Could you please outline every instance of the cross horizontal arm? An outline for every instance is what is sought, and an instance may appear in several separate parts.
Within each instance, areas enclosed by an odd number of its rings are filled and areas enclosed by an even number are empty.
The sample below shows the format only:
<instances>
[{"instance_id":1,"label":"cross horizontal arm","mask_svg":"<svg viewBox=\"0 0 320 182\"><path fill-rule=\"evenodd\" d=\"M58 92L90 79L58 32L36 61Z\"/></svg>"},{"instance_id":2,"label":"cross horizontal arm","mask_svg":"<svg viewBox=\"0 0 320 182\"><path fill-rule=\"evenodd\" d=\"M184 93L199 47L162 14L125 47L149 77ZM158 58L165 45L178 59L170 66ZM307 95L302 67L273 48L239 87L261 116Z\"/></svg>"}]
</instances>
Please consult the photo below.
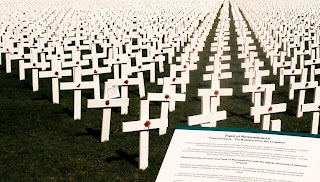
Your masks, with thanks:
<instances>
[{"instance_id":1,"label":"cross horizontal arm","mask_svg":"<svg viewBox=\"0 0 320 182\"><path fill-rule=\"evenodd\" d=\"M306 104L303 104L302 107L302 112L320 112L320 103L310 103Z\"/></svg>"},{"instance_id":2,"label":"cross horizontal arm","mask_svg":"<svg viewBox=\"0 0 320 182\"><path fill-rule=\"evenodd\" d=\"M242 87L242 91L245 93L254 92L265 92L267 89L273 91L275 90L275 84L263 84L261 85L245 85Z\"/></svg>"},{"instance_id":3,"label":"cross horizontal arm","mask_svg":"<svg viewBox=\"0 0 320 182\"><path fill-rule=\"evenodd\" d=\"M150 122L150 125L148 126L149 127L145 126L146 121L135 121L123 122L122 125L122 131L125 132L140 131L144 130L157 129L161 128L168 127L168 118L160 118L156 119L152 119L146 120Z\"/></svg>"},{"instance_id":4,"label":"cross horizontal arm","mask_svg":"<svg viewBox=\"0 0 320 182\"><path fill-rule=\"evenodd\" d=\"M231 96L233 93L233 89L231 88L223 88L218 89L198 89L198 96L219 96L217 95L224 96ZM219 92L216 92L217 91Z\"/></svg>"},{"instance_id":5,"label":"cross horizontal arm","mask_svg":"<svg viewBox=\"0 0 320 182\"><path fill-rule=\"evenodd\" d=\"M277 104L266 106L259 106L251 107L250 110L251 110L250 112L252 116L255 115L274 114L273 113L285 112L286 110L287 104L285 103L280 103L282 104Z\"/></svg>"},{"instance_id":6,"label":"cross horizontal arm","mask_svg":"<svg viewBox=\"0 0 320 182\"><path fill-rule=\"evenodd\" d=\"M304 82L292 83L290 87L290 89L298 90L299 89L307 89L314 88L318 86L318 81L314 81L312 82Z\"/></svg>"},{"instance_id":7,"label":"cross horizontal arm","mask_svg":"<svg viewBox=\"0 0 320 182\"><path fill-rule=\"evenodd\" d=\"M89 108L106 108L117 107L128 106L129 104L129 98L119 98L117 99L88 99L87 106Z\"/></svg>"},{"instance_id":8,"label":"cross horizontal arm","mask_svg":"<svg viewBox=\"0 0 320 182\"><path fill-rule=\"evenodd\" d=\"M227 112L225 111L218 111L218 112L207 114L203 114L199 115L191 116L188 117L188 124L189 126L201 124L208 123L214 121L225 120L227 117Z\"/></svg>"}]
</instances>

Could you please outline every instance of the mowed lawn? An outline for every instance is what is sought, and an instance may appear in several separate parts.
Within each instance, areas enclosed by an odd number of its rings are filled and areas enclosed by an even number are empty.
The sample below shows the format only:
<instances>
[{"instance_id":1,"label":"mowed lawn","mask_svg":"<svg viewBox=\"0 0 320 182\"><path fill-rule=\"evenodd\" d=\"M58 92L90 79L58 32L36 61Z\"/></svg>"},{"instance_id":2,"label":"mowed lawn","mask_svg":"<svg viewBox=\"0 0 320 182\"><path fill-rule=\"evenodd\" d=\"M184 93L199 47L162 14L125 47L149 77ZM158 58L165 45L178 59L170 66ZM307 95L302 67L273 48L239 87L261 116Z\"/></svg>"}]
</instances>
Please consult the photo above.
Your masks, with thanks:
<instances>
[{"instance_id":1,"label":"mowed lawn","mask_svg":"<svg viewBox=\"0 0 320 182\"><path fill-rule=\"evenodd\" d=\"M26 80L19 82L18 67L18 62L13 60L13 70L11 74L6 74L4 60L0 68L0 181L154 181L157 175L174 130L177 125L187 125L187 117L201 112L201 98L197 96L197 88L210 88L210 81L202 82L202 76L205 72L205 66L209 64L209 56L216 55L210 51L210 45L213 41L218 19L216 19L205 45L203 52L199 52L200 61L198 65L198 70L190 72L191 81L187 88L187 98L185 102L177 102L176 111L169 113L169 127L166 135L160 136L156 130L150 131L149 167L142 172L138 167L139 145L139 132L122 133L122 122L138 120L140 99L137 86L129 87L130 106L128 115L120 115L120 109L116 108L112 110L110 141L102 143L100 141L102 109L87 109L87 99L93 99L93 90L82 91L82 120L73 121L73 91L60 91L60 105L52 104L51 85L51 79L39 79L40 88L38 92L32 92L31 70L27 70ZM242 85L248 84L248 80L244 78L244 71L241 67L242 60L237 58L238 50L236 40L237 36L232 17L230 29L230 41L231 51L224 54L231 55L232 60L226 61L232 65L230 70L233 74L233 79L221 80L221 88L233 88L233 96L227 97L221 97L221 105L218 110L227 110L228 118L223 121L218 121L218 127L248 128L261 129L261 124L253 124L253 118L250 114L251 100L251 94L242 93ZM262 78L263 83L276 83L276 90L273 95L273 103L288 103L287 112L272 115L271 119L282 119L282 131L310 133L312 114L307 112L302 118L296 118L298 90L295 94L295 100L288 100L289 86L289 79L286 78L284 87L278 87L279 76L272 76ZM258 46L259 59L265 61L265 65L262 69L269 69L272 75L270 63L256 39L254 44ZM146 92L161 92L162 87L149 83L149 77L147 72L145 75ZM151 118L157 118L160 114L160 102L152 102L150 108ZM313 102L313 90L307 90L306 102ZM165 64L166 73L157 73L157 77L169 76L169 65ZM101 84L108 79L110 75L101 76ZM64 78L60 81L70 81L70 78ZM84 80L91 80L90 76ZM176 51L178 56L181 50Z\"/></svg>"}]
</instances>

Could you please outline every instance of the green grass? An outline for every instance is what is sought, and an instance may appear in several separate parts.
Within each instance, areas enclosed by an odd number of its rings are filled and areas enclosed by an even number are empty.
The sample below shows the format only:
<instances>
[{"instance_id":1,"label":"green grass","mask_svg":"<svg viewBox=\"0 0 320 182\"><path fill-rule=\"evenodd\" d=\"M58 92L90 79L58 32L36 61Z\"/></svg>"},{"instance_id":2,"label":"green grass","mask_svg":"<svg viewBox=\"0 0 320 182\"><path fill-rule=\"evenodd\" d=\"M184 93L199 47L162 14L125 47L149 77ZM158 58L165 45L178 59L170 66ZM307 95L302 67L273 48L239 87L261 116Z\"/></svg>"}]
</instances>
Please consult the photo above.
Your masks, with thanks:
<instances>
[{"instance_id":1,"label":"green grass","mask_svg":"<svg viewBox=\"0 0 320 182\"><path fill-rule=\"evenodd\" d=\"M18 62L13 62L13 74L6 74L4 65L0 66L0 168L0 181L154 181L157 175L174 130L176 125L186 125L187 116L200 114L201 99L197 95L198 88L210 88L210 82L199 81L205 72L205 66L209 64L209 57L214 55L210 50L210 45L213 41L218 19L217 18L207 39L203 52L199 52L200 61L197 70L190 73L191 81L187 88L187 97L186 102L177 102L175 111L169 114L169 127L166 135L161 136L154 130L150 132L149 166L145 171L138 170L139 142L139 132L122 133L121 122L139 120L139 108L140 100L137 86L129 87L130 106L128 115L120 115L120 109L116 108L112 110L110 142L100 143L102 109L87 109L87 99L93 98L93 90L86 90L82 92L82 119L78 121L73 121L73 91L60 91L60 105L51 104L51 79L39 79L40 91L32 93L31 70L26 71L26 81L19 81L18 72ZM230 34L230 41L231 51L225 53L230 55L233 60L229 61L234 78L221 81L221 88L233 88L234 95L230 97L221 97L221 105L218 110L227 110L228 114L227 120L218 122L218 127L252 128L257 129L261 128L261 124L254 124L252 115L250 117L251 94L242 93L242 85L247 84L248 80L244 79L244 70L239 67L242 61L237 59L238 50L236 40L236 35L233 18L231 19ZM297 99L288 101L288 78L286 78L284 87L278 87L278 76L271 76L263 79L263 83L276 83L277 86L273 96L273 103L288 103L288 108L286 113L272 115L272 119L282 119L282 130L308 133L310 130L311 114L306 114L301 118L295 118ZM145 77L146 92L161 92L161 87L148 82L148 72ZM160 102L151 102L151 118L160 117ZM254 45L258 45L259 59L265 61L265 69L271 69L269 62L256 40ZM157 77L169 76L169 65L165 64L165 73L157 73ZM311 103L313 94L308 91L306 100ZM105 81L113 76L107 75L101 77L101 82ZM70 78L65 78L61 81L70 81ZM90 80L90 76L83 80ZM176 55L180 55L179 51Z\"/></svg>"}]
</instances>

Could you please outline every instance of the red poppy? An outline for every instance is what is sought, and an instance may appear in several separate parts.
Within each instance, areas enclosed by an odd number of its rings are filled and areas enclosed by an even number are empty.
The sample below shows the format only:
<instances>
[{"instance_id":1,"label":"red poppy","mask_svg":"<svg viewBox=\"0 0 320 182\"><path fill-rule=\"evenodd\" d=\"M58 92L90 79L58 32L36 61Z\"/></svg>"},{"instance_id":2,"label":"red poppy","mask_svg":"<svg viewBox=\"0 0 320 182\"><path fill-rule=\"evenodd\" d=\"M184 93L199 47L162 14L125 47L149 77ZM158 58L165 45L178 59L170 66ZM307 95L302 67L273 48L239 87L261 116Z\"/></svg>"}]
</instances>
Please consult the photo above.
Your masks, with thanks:
<instances>
[{"instance_id":1,"label":"red poppy","mask_svg":"<svg viewBox=\"0 0 320 182\"><path fill-rule=\"evenodd\" d=\"M144 125L145 127L149 127L151 123L149 120L145 122Z\"/></svg>"}]
</instances>

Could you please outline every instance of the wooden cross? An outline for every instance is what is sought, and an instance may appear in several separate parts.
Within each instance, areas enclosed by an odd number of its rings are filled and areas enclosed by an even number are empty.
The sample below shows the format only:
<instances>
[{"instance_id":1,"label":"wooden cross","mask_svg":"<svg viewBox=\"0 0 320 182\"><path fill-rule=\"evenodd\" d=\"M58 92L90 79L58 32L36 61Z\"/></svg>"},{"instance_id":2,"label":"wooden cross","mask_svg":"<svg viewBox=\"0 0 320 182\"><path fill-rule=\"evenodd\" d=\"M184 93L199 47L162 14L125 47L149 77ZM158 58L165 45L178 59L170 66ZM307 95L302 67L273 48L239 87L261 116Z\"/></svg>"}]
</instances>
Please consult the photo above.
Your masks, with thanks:
<instances>
[{"instance_id":1,"label":"wooden cross","mask_svg":"<svg viewBox=\"0 0 320 182\"><path fill-rule=\"evenodd\" d=\"M39 77L39 69L45 70L45 69L50 67L50 63L45 61L38 62L38 50L31 48L30 52L31 56L30 58L30 62L24 62L24 60L19 60L19 76L20 80L24 80L25 78L25 70L28 69L32 69L32 78L33 92L38 91L39 87L39 81L38 83ZM43 60L45 55L43 54L41 54L42 58L41 60Z\"/></svg>"},{"instance_id":2,"label":"wooden cross","mask_svg":"<svg viewBox=\"0 0 320 182\"><path fill-rule=\"evenodd\" d=\"M213 61L215 63L212 65L206 66L206 71L213 71L213 73L221 73L223 70L230 69L230 64L222 64L222 61L227 60L228 57L221 56L217 56L217 55L213 57L209 57L209 61Z\"/></svg>"},{"instance_id":3,"label":"wooden cross","mask_svg":"<svg viewBox=\"0 0 320 182\"><path fill-rule=\"evenodd\" d=\"M245 72L245 78L249 78L249 80L252 80L251 84L249 82L249 85L259 85L262 83L262 77L268 76L270 75L270 71L268 70L257 70L255 71L249 72Z\"/></svg>"},{"instance_id":4,"label":"wooden cross","mask_svg":"<svg viewBox=\"0 0 320 182\"><path fill-rule=\"evenodd\" d=\"M175 109L175 102L180 101L185 101L187 95L183 94L176 93L176 89L175 85L171 85L171 81L172 82L170 78L167 79L164 79L163 84L163 88L162 93L148 93L147 96L148 100L151 101L169 102L169 111L174 111Z\"/></svg>"},{"instance_id":5,"label":"wooden cross","mask_svg":"<svg viewBox=\"0 0 320 182\"><path fill-rule=\"evenodd\" d=\"M282 69L281 68L290 66L290 61L285 61L286 52L284 51L279 51L275 53L277 54L272 57L274 57L273 60L272 64L273 68L273 75L277 75L278 71L278 68ZM278 57L280 57L280 61L278 61Z\"/></svg>"},{"instance_id":6,"label":"wooden cross","mask_svg":"<svg viewBox=\"0 0 320 182\"><path fill-rule=\"evenodd\" d=\"M105 67L97 69L90 69L87 71L83 71L81 67L81 66L90 64L88 60L83 60L81 61L77 61L76 63L72 62L73 63L68 64L68 66L74 66L73 69L74 73L73 74L73 81L71 82L61 82L60 85L60 90L73 90L74 92L74 120L78 120L81 119L81 90L86 89L92 89L96 90L98 89L99 91L94 91L95 95L93 96L97 99L100 98L100 83L99 80L89 81L82 81L82 76L87 75L89 70L89 74L94 76L99 74L111 72L111 68L109 67ZM74 65L69 65L72 64Z\"/></svg>"},{"instance_id":7,"label":"wooden cross","mask_svg":"<svg viewBox=\"0 0 320 182\"><path fill-rule=\"evenodd\" d=\"M151 56L146 57L142 57L141 51L140 51L136 54L135 52L134 56L135 55L136 62L136 66L133 66L129 69L130 73L129 71L128 75L132 75L132 73L140 72L144 72L149 70L150 74L150 82L153 83L155 82L156 73L155 72L155 66L156 60L155 62L156 57L155 56L151 57Z\"/></svg>"},{"instance_id":8,"label":"wooden cross","mask_svg":"<svg viewBox=\"0 0 320 182\"><path fill-rule=\"evenodd\" d=\"M181 93L185 93L186 91L186 85L190 83L190 70L195 69L193 68L197 65L191 65L187 63L183 65L176 65L174 64L170 65L170 77L173 82L174 85L179 84L181 84ZM181 78L180 76L176 82L177 76L177 72L181 72Z\"/></svg>"},{"instance_id":9,"label":"wooden cross","mask_svg":"<svg viewBox=\"0 0 320 182\"><path fill-rule=\"evenodd\" d=\"M282 86L284 85L284 76L288 75L289 77L290 75L290 85L295 82L295 76L300 75L301 75L302 71L302 69L296 69L297 57L293 57L291 60L290 65L290 69L288 69L280 68L280 74L279 81L279 85ZM292 100L294 99L294 90L289 89L289 99ZM285 64L287 64L286 62Z\"/></svg>"},{"instance_id":10,"label":"wooden cross","mask_svg":"<svg viewBox=\"0 0 320 182\"><path fill-rule=\"evenodd\" d=\"M88 99L87 103L87 107L90 108L102 108L103 110L102 126L101 135L101 142L108 141L109 141L110 131L111 111L112 108L117 107L129 106L129 98L109 98L109 96L108 92L110 88L112 88L113 85L111 83L105 82L104 94L104 98L102 99L98 98L92 99Z\"/></svg>"},{"instance_id":11,"label":"wooden cross","mask_svg":"<svg viewBox=\"0 0 320 182\"><path fill-rule=\"evenodd\" d=\"M123 132L129 132L138 131L140 132L139 147L139 169L143 170L147 168L148 166L149 141L149 130L152 129L156 129L167 128L168 126L168 118L166 117L161 117L157 119L150 119L149 116L149 100L141 100L140 109L140 119L139 121L135 121L123 122L122 124L122 128Z\"/></svg>"},{"instance_id":12,"label":"wooden cross","mask_svg":"<svg viewBox=\"0 0 320 182\"><path fill-rule=\"evenodd\" d=\"M125 77L124 78L128 76L128 72L122 70L123 69L128 66L131 66L131 61L129 57L132 54L124 55L126 54L123 54L119 55L115 55L115 58L113 59L103 59L104 65L113 66L113 69L114 79L119 79L123 77ZM120 74L120 70L121 68L121 76Z\"/></svg>"},{"instance_id":13,"label":"wooden cross","mask_svg":"<svg viewBox=\"0 0 320 182\"><path fill-rule=\"evenodd\" d=\"M72 71L70 70L62 70L62 62L61 60L56 58L57 57L52 57L51 60L51 70L49 71L39 71L39 78L52 78L52 95L53 103L55 104L59 104L59 79L60 79L64 76L72 76Z\"/></svg>"},{"instance_id":14,"label":"wooden cross","mask_svg":"<svg viewBox=\"0 0 320 182\"><path fill-rule=\"evenodd\" d=\"M92 75L93 77L93 82L96 86L97 84L97 88L100 88L100 79L99 75L102 74L111 72L111 68L109 67L99 67L99 64L98 59L101 58L105 58L106 56L106 52L104 49L103 53L97 53L96 48L98 41L92 40L90 44L91 46L91 54L83 55L83 59L89 59L91 60L92 68L83 70L82 74L83 76ZM95 94L94 92L95 98L100 96L100 89L94 89Z\"/></svg>"},{"instance_id":15,"label":"wooden cross","mask_svg":"<svg viewBox=\"0 0 320 182\"><path fill-rule=\"evenodd\" d=\"M260 85L256 84L257 85L243 85L242 89L243 93L249 93L249 92L253 93L254 107L262 106L261 105L261 94L266 92L266 90L273 91L275 90L275 84L261 84L260 82ZM258 115L253 115L254 117L254 123L260 123L260 118L261 120L260 114L256 114Z\"/></svg>"},{"instance_id":16,"label":"wooden cross","mask_svg":"<svg viewBox=\"0 0 320 182\"><path fill-rule=\"evenodd\" d=\"M221 76L228 76L227 74L223 75L218 73L212 73L211 76L211 88L207 89L198 89L198 96L201 96L202 98L202 113L206 113L210 108L210 97L217 97L218 99L216 100L217 104L217 106L220 106L220 96L231 96L233 92L234 91L230 88L220 88L220 79L224 77Z\"/></svg>"},{"instance_id":17,"label":"wooden cross","mask_svg":"<svg viewBox=\"0 0 320 182\"><path fill-rule=\"evenodd\" d=\"M264 98L264 104L263 106L251 107L251 112L250 110L251 115L255 116L256 115L263 115L262 122L262 130L269 130L270 128L270 115L274 113L285 112L287 104L286 103L276 104L272 104L272 92L274 92L270 89L266 89L265 91Z\"/></svg>"},{"instance_id":18,"label":"wooden cross","mask_svg":"<svg viewBox=\"0 0 320 182\"><path fill-rule=\"evenodd\" d=\"M256 46L249 46L249 44L247 43L242 44L244 45L238 46L239 48L238 47L239 51L243 52L247 52L256 50L257 49Z\"/></svg>"},{"instance_id":19,"label":"wooden cross","mask_svg":"<svg viewBox=\"0 0 320 182\"><path fill-rule=\"evenodd\" d=\"M291 48L295 49L294 50L294 57L297 57L297 51L299 46L300 48L300 44L298 44L297 39L296 41L297 37L296 35L294 39L296 40L292 43L294 44L292 44L288 42L287 56L291 57Z\"/></svg>"},{"instance_id":20,"label":"wooden cross","mask_svg":"<svg viewBox=\"0 0 320 182\"><path fill-rule=\"evenodd\" d=\"M313 112L313 117L311 130L311 134L313 134L317 135L318 133L319 124L320 108L320 99L319 101L320 93L320 87L318 86L315 87L314 102L312 103L304 104L303 103L301 108L302 112Z\"/></svg>"},{"instance_id":21,"label":"wooden cross","mask_svg":"<svg viewBox=\"0 0 320 182\"><path fill-rule=\"evenodd\" d=\"M10 54L12 53L7 54L6 61L6 73L11 73L11 69L12 69L11 67L13 59L14 60L18 60L18 61L20 60L31 59L31 54L24 54L23 51L18 51L18 54ZM22 46L19 46L20 45L21 45L23 44L18 44L18 45L18 46L22 48L20 48L18 49L23 49Z\"/></svg>"},{"instance_id":22,"label":"wooden cross","mask_svg":"<svg viewBox=\"0 0 320 182\"><path fill-rule=\"evenodd\" d=\"M122 78L116 79L109 79L108 82L114 85L121 86L121 98L128 98L128 94L129 94L128 90L128 86L133 85L138 85L139 87L139 92L140 98L144 97L145 95L145 90L143 74L142 72L138 72L137 74L137 78L128 78L127 76ZM123 106L122 108L121 106L121 114L127 114L128 112L128 107ZM123 66L122 68L122 72L124 72L128 73L127 68Z\"/></svg>"},{"instance_id":23,"label":"wooden cross","mask_svg":"<svg viewBox=\"0 0 320 182\"><path fill-rule=\"evenodd\" d=\"M188 116L188 124L189 126L201 124L201 126L206 127L216 127L217 121L224 120L227 118L227 113L224 109L224 111L217 111L218 104L217 100L219 99L216 97L211 97L209 102L209 106L207 105L202 105L202 107L208 107L206 108L202 108L202 114L198 115L190 116ZM202 97L202 100L206 98L204 97Z\"/></svg>"},{"instance_id":24,"label":"wooden cross","mask_svg":"<svg viewBox=\"0 0 320 182\"><path fill-rule=\"evenodd\" d=\"M304 56L307 55L311 55L311 50L310 49L308 50L303 50L297 51L297 54L300 58L300 62L299 60L300 64L300 70L302 67L303 69L305 65L305 61Z\"/></svg>"},{"instance_id":25,"label":"wooden cross","mask_svg":"<svg viewBox=\"0 0 320 182\"><path fill-rule=\"evenodd\" d=\"M296 82L291 84L290 86L290 90L299 90L298 108L297 109L297 117L299 118L303 116L303 112L301 108L304 103L305 97L306 89L316 88L318 86L318 82L316 81L311 82L307 82L307 80L308 68L303 68L302 71L300 82Z\"/></svg>"},{"instance_id":26,"label":"wooden cross","mask_svg":"<svg viewBox=\"0 0 320 182\"><path fill-rule=\"evenodd\" d=\"M317 59L316 58L309 60L305 60L305 64L306 66L310 66L310 81L315 81L315 76L319 74L320 74L320 70L318 67L316 70L316 65L320 64L320 59Z\"/></svg>"},{"instance_id":27,"label":"wooden cross","mask_svg":"<svg viewBox=\"0 0 320 182\"><path fill-rule=\"evenodd\" d=\"M251 61L247 62L241 63L241 67L246 69L248 71L245 71L245 78L248 78L249 80L249 85L258 83L257 82L257 80L261 80L261 77L265 76L269 76L269 71L264 70L260 70L258 69L264 65L264 62L263 62L258 59L254 59L252 63Z\"/></svg>"}]
</instances>

